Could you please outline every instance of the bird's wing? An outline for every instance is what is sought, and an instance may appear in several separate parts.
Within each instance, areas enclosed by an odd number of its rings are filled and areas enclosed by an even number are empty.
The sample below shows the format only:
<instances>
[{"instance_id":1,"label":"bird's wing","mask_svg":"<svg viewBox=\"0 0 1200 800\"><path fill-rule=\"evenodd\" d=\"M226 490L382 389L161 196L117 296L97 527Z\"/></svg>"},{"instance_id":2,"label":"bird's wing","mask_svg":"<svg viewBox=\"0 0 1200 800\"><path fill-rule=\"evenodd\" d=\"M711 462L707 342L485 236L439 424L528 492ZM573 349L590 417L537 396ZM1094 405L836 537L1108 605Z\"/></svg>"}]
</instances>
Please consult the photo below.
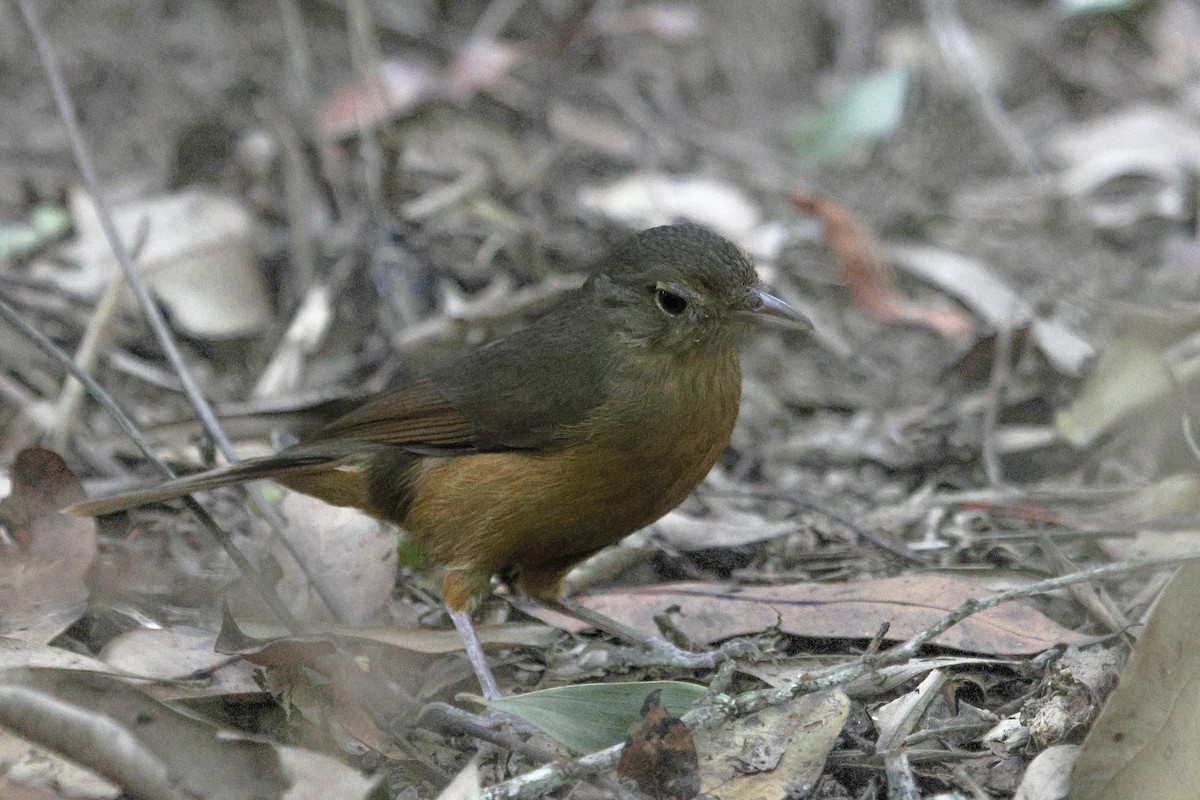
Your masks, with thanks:
<instances>
[{"instance_id":1,"label":"bird's wing","mask_svg":"<svg viewBox=\"0 0 1200 800\"><path fill-rule=\"evenodd\" d=\"M608 340L593 319L553 312L534 325L448 363L421 380L382 394L302 440L302 446L346 439L400 447L420 454L455 453L540 448L569 441L574 426L606 399Z\"/></svg>"},{"instance_id":2,"label":"bird's wing","mask_svg":"<svg viewBox=\"0 0 1200 800\"><path fill-rule=\"evenodd\" d=\"M453 450L474 449L473 439L475 426L429 379L417 381L379 395L304 438L302 445L307 446L333 441L351 440L403 447Z\"/></svg>"}]
</instances>

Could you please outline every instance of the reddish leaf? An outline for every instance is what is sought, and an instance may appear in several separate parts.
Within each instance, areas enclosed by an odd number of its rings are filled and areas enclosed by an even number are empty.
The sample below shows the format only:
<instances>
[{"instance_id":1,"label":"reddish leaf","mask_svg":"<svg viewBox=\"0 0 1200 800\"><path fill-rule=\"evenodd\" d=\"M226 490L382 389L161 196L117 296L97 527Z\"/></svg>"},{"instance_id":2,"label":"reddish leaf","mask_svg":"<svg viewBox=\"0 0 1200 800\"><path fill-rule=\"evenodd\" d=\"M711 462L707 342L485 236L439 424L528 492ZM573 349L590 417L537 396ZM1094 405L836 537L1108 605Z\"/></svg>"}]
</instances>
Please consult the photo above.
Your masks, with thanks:
<instances>
[{"instance_id":1,"label":"reddish leaf","mask_svg":"<svg viewBox=\"0 0 1200 800\"><path fill-rule=\"evenodd\" d=\"M903 640L925 628L967 600L987 594L971 583L945 574L925 574L839 584L800 584L732 589L725 584L685 583L608 591L575 598L588 607L649 633L658 633L653 617L677 605L682 610L672 618L680 630L696 643L710 643L777 627L786 634L818 638L872 639L883 622L890 622L887 640ZM1065 628L1024 603L1012 602L972 615L933 641L937 644L966 651L998 655L1032 654L1059 643L1084 643L1090 639ZM544 620L569 630L581 630L582 623L537 611Z\"/></svg>"},{"instance_id":2,"label":"reddish leaf","mask_svg":"<svg viewBox=\"0 0 1200 800\"><path fill-rule=\"evenodd\" d=\"M959 337L969 333L973 326L969 315L951 309L922 306L908 299L895 288L890 267L880 254L881 249L873 233L847 209L829 198L816 194L794 192L790 200L800 211L820 217L825 226L826 240L841 265L843 281L849 289L852 301L876 318L887 321L906 320L921 323L948 336Z\"/></svg>"},{"instance_id":3,"label":"reddish leaf","mask_svg":"<svg viewBox=\"0 0 1200 800\"><path fill-rule=\"evenodd\" d=\"M60 509L85 499L84 492L64 460L53 452L42 448L30 448L19 453L11 469L12 493L0 506L0 522L19 547L0 552L0 633L29 642L46 643L77 619L83 609L88 594L84 579L97 553L95 520L61 513Z\"/></svg>"}]
</instances>

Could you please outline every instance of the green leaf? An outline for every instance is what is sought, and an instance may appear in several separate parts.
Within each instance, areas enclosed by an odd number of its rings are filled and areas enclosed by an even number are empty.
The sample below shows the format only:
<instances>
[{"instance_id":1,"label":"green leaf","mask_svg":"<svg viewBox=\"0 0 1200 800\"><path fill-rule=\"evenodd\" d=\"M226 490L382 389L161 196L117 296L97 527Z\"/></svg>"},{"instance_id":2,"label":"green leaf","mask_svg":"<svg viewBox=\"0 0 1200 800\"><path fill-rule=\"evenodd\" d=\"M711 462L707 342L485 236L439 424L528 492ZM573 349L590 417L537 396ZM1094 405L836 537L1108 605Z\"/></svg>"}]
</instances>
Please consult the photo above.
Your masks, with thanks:
<instances>
[{"instance_id":1,"label":"green leaf","mask_svg":"<svg viewBox=\"0 0 1200 800\"><path fill-rule=\"evenodd\" d=\"M843 92L828 111L818 121L801 130L794 136L793 145L801 155L820 161L832 160L856 142L881 137L892 132L901 121L908 93L909 71L905 68L896 68L867 76Z\"/></svg>"},{"instance_id":2,"label":"green leaf","mask_svg":"<svg viewBox=\"0 0 1200 800\"><path fill-rule=\"evenodd\" d=\"M0 224L0 261L25 256L43 246L49 241L64 235L70 229L70 219L66 210L59 206L44 205L33 208L28 222L8 224Z\"/></svg>"},{"instance_id":3,"label":"green leaf","mask_svg":"<svg viewBox=\"0 0 1200 800\"><path fill-rule=\"evenodd\" d=\"M416 570L425 570L429 565L429 560L427 552L417 544L405 536L400 538L397 545L398 561L398 567Z\"/></svg>"},{"instance_id":4,"label":"green leaf","mask_svg":"<svg viewBox=\"0 0 1200 800\"><path fill-rule=\"evenodd\" d=\"M1059 4L1067 14L1074 15L1117 12L1126 10L1136 5L1139 0L1059 0Z\"/></svg>"},{"instance_id":5,"label":"green leaf","mask_svg":"<svg viewBox=\"0 0 1200 800\"><path fill-rule=\"evenodd\" d=\"M639 719L642 706L648 694L655 689L662 689L661 701L672 715L680 716L707 690L703 686L679 681L650 681L575 685L530 692L525 694L498 698L488 702L491 707L517 715L576 752L585 753L597 751L625 741L631 726Z\"/></svg>"}]
</instances>

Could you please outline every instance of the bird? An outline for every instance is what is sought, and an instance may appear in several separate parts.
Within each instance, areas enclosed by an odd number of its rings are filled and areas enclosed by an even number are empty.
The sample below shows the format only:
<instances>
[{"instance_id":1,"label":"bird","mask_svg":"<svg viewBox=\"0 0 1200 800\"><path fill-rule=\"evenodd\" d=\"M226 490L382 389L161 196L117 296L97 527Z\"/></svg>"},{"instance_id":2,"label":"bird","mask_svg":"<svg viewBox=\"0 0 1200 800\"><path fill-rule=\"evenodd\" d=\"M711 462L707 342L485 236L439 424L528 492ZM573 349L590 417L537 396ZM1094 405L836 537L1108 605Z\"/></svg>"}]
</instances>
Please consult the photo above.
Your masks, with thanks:
<instances>
[{"instance_id":1,"label":"bird","mask_svg":"<svg viewBox=\"0 0 1200 800\"><path fill-rule=\"evenodd\" d=\"M104 515L238 482L265 478L338 506L352 506L399 526L445 570L441 593L461 634L498 573L536 601L562 609L562 580L574 565L661 517L681 503L704 478L725 449L738 415L741 381L737 334L757 320L776 320L798 330L812 330L806 317L763 288L748 254L707 227L685 223L650 228L628 237L599 260L587 280L529 326L442 363L419 378L375 396L275 455L242 461L129 492L76 504L67 510L80 515ZM618 634L628 636L631 630L616 624Z\"/></svg>"}]
</instances>

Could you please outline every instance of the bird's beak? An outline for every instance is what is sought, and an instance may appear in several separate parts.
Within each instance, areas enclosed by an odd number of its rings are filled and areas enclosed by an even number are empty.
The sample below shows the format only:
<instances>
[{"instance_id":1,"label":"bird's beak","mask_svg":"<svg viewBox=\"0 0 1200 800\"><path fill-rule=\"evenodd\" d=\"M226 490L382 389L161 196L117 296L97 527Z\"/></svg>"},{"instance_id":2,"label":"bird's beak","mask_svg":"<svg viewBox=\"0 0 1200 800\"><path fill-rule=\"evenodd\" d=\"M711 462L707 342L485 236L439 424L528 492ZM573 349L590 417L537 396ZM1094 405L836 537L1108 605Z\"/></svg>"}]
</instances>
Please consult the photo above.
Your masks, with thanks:
<instances>
[{"instance_id":1,"label":"bird's beak","mask_svg":"<svg viewBox=\"0 0 1200 800\"><path fill-rule=\"evenodd\" d=\"M751 288L748 293L747 300L747 309L752 318L778 324L793 330L808 332L813 330L814 326L808 318L788 304L776 297L757 288Z\"/></svg>"}]
</instances>

